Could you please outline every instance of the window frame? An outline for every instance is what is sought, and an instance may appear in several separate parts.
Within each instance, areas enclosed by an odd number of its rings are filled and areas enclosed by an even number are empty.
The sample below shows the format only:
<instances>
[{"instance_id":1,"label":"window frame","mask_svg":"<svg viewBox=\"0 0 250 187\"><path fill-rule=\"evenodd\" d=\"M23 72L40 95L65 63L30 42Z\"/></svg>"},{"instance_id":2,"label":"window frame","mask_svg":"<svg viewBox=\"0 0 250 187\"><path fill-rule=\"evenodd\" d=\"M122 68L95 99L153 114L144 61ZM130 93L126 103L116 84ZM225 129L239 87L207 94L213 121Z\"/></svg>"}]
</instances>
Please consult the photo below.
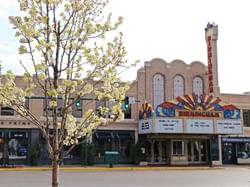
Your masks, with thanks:
<instances>
[{"instance_id":1,"label":"window frame","mask_svg":"<svg viewBox=\"0 0 250 187\"><path fill-rule=\"evenodd\" d=\"M243 109L243 115L242 113L243 121L243 126L246 127L250 127L250 110L248 109Z\"/></svg>"},{"instance_id":2,"label":"window frame","mask_svg":"<svg viewBox=\"0 0 250 187\"><path fill-rule=\"evenodd\" d=\"M160 73L156 73L153 77L153 105L155 109L159 104L160 104L164 102L165 98L165 79L164 75L163 75ZM161 80L158 79L160 78ZM157 82L158 81L160 82Z\"/></svg>"},{"instance_id":3,"label":"window frame","mask_svg":"<svg viewBox=\"0 0 250 187\"><path fill-rule=\"evenodd\" d=\"M175 98L179 96L183 96L185 93L185 81L184 77L180 74L178 74L174 76L173 83L173 98ZM180 77L182 81L182 93L180 94L178 93L178 94L174 91L176 91L176 78L179 78ZM178 89L178 91L179 93L180 89ZM177 86L180 87L180 85Z\"/></svg>"},{"instance_id":4,"label":"window frame","mask_svg":"<svg viewBox=\"0 0 250 187\"><path fill-rule=\"evenodd\" d=\"M46 116L46 101L47 103L48 117L52 117L52 109L53 108L49 107L49 103L51 100L51 98L45 99L44 97L43 102L43 115ZM63 98L57 98L57 115L59 116L58 114L60 113L63 107L64 103L64 102Z\"/></svg>"},{"instance_id":5,"label":"window frame","mask_svg":"<svg viewBox=\"0 0 250 187\"><path fill-rule=\"evenodd\" d=\"M182 140L172 140L172 155L175 156L181 156L185 155L185 144L183 143L186 143ZM178 149L175 145L176 143L180 143L181 147L179 148ZM181 152L178 151L181 150Z\"/></svg>"},{"instance_id":6,"label":"window frame","mask_svg":"<svg viewBox=\"0 0 250 187\"><path fill-rule=\"evenodd\" d=\"M6 106L1 106L1 116L14 116L15 114L15 113L14 109L10 108L12 107Z\"/></svg>"},{"instance_id":7,"label":"window frame","mask_svg":"<svg viewBox=\"0 0 250 187\"><path fill-rule=\"evenodd\" d=\"M198 76L194 76L194 78L192 80L192 92L196 95L201 96L199 95L203 95L204 91L204 81L202 77L197 75ZM194 90L198 88L197 87L195 83L196 78L197 79L200 79L202 88L200 89L202 90L199 90L201 93L194 92L197 90Z\"/></svg>"}]
</instances>

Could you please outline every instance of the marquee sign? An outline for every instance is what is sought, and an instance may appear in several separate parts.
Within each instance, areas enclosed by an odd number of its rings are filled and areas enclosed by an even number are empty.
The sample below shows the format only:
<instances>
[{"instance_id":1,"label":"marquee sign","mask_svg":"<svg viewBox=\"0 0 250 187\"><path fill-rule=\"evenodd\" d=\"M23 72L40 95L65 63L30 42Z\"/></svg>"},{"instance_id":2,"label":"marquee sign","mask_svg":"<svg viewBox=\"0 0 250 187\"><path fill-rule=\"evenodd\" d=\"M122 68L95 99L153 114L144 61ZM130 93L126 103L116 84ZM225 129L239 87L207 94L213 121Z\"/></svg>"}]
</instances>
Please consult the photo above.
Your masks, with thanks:
<instances>
[{"instance_id":1,"label":"marquee sign","mask_svg":"<svg viewBox=\"0 0 250 187\"><path fill-rule=\"evenodd\" d=\"M222 102L220 98L207 95L202 95L198 96L194 94L188 94L190 95L178 96L175 100L169 101L164 102L156 107L155 112L153 112L150 104L144 103L139 113L140 117L138 131L139 129L139 134L164 133L170 134L173 133L181 134L179 133L190 134L238 134L242 133L241 117L240 113L240 109L231 104L227 104Z\"/></svg>"},{"instance_id":2,"label":"marquee sign","mask_svg":"<svg viewBox=\"0 0 250 187\"><path fill-rule=\"evenodd\" d=\"M242 132L241 121L239 120L217 120L216 124L217 126L217 132L221 134L234 134L234 133L238 134Z\"/></svg>"},{"instance_id":3,"label":"marquee sign","mask_svg":"<svg viewBox=\"0 0 250 187\"><path fill-rule=\"evenodd\" d=\"M209 134L214 132L213 127L213 122L212 120L196 119L187 119L187 123L186 121L187 127L187 133L199 133L197 134L205 133L209 133Z\"/></svg>"},{"instance_id":4,"label":"marquee sign","mask_svg":"<svg viewBox=\"0 0 250 187\"><path fill-rule=\"evenodd\" d=\"M157 106L156 111L156 116L159 117L176 117L199 118L209 118L240 119L240 109L231 104L227 104L221 101L221 99L217 97L215 97L208 95L201 95L199 96L194 94L190 94L188 95L180 96L175 99L177 100L167 101Z\"/></svg>"},{"instance_id":5,"label":"marquee sign","mask_svg":"<svg viewBox=\"0 0 250 187\"><path fill-rule=\"evenodd\" d=\"M162 133L182 133L183 131L183 121L182 119L166 118L157 118L156 121L156 129L155 131L159 133L159 132Z\"/></svg>"}]
</instances>

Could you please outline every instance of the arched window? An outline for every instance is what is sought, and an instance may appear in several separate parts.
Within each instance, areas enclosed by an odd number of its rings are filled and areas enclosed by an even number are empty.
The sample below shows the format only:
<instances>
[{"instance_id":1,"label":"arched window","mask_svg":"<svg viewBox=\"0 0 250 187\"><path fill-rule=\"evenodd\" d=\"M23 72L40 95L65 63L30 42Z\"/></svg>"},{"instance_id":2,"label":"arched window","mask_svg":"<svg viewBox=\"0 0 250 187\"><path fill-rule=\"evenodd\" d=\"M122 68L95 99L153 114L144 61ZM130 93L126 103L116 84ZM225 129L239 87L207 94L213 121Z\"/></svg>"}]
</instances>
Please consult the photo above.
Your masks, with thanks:
<instances>
[{"instance_id":1,"label":"arched window","mask_svg":"<svg viewBox=\"0 0 250 187\"><path fill-rule=\"evenodd\" d=\"M164 94L165 96L164 89L164 77L160 74L156 74L153 79L153 104L155 109L159 104L162 104L160 103L164 102Z\"/></svg>"},{"instance_id":2,"label":"arched window","mask_svg":"<svg viewBox=\"0 0 250 187\"><path fill-rule=\"evenodd\" d=\"M197 96L198 94L198 96L203 94L203 81L201 77L196 76L193 80L193 91Z\"/></svg>"},{"instance_id":3,"label":"arched window","mask_svg":"<svg viewBox=\"0 0 250 187\"><path fill-rule=\"evenodd\" d=\"M184 87L185 89L184 82L184 78L180 75L176 75L174 78L174 90L173 95L174 93L174 98L178 97L179 96L183 96L184 94Z\"/></svg>"}]
</instances>

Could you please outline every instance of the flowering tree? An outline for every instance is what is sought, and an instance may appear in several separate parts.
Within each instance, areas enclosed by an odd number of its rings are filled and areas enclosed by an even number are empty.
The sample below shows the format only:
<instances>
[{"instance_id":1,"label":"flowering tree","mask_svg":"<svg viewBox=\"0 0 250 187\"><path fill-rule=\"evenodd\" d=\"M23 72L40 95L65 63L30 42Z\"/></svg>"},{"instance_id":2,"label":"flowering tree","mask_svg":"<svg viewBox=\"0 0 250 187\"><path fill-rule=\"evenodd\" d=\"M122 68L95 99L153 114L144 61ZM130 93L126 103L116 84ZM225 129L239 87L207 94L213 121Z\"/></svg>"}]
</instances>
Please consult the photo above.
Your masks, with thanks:
<instances>
[{"instance_id":1,"label":"flowering tree","mask_svg":"<svg viewBox=\"0 0 250 187\"><path fill-rule=\"evenodd\" d=\"M102 15L103 10L106 5L108 0L18 0L22 16L11 16L8 18L16 31L16 36L20 41L19 54L30 56L30 61L26 62L20 62L25 71L23 78L28 84L24 89L15 84L15 78L12 72L8 71L6 75L5 84L0 85L0 99L2 104L10 106L21 116L32 123L41 130L45 138L49 154L52 160L52 187L58 187L59 164L62 159L61 151L64 145L70 146L69 151L76 145L88 138L98 125L124 118L121 109L121 103L124 98L127 85L120 82L118 69L129 67L124 59L126 52L122 42L122 34L120 33L110 42L105 40L106 35L115 31L122 22L122 18L120 16L116 22L112 23L110 15L105 18ZM106 102L115 101L111 109L104 106L98 109L98 115L96 110L90 109L84 113L81 120L74 117L72 109L76 101L83 100L88 96L94 100L98 100ZM34 93L39 93L45 100L45 122L37 118L31 111L27 110L24 103L26 98L34 97ZM58 99L63 99L63 107L58 111ZM113 115L105 115L108 113Z\"/></svg>"}]
</instances>

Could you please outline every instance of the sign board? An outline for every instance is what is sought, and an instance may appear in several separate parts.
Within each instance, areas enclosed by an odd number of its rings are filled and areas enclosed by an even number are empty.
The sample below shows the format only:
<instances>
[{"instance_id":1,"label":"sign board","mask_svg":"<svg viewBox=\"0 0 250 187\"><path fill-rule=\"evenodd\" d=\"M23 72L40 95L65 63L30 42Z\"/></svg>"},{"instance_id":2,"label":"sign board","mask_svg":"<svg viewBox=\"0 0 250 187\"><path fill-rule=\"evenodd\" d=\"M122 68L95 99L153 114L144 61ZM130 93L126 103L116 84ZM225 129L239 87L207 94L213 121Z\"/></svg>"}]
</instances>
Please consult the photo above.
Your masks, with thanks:
<instances>
[{"instance_id":1,"label":"sign board","mask_svg":"<svg viewBox=\"0 0 250 187\"><path fill-rule=\"evenodd\" d=\"M160 118L156 119L156 133L182 133L183 131L183 121L182 119L166 118Z\"/></svg>"},{"instance_id":2,"label":"sign board","mask_svg":"<svg viewBox=\"0 0 250 187\"><path fill-rule=\"evenodd\" d=\"M242 133L241 120L218 120L216 121L217 129L217 133L222 134L238 134Z\"/></svg>"},{"instance_id":3,"label":"sign board","mask_svg":"<svg viewBox=\"0 0 250 187\"><path fill-rule=\"evenodd\" d=\"M243 142L250 143L250 137L245 136L243 137L222 137L222 141L225 142Z\"/></svg>"},{"instance_id":4,"label":"sign board","mask_svg":"<svg viewBox=\"0 0 250 187\"><path fill-rule=\"evenodd\" d=\"M144 120L139 120L139 127L138 131L139 129L139 134L145 134L152 133L153 128L152 127L152 119L146 119Z\"/></svg>"},{"instance_id":5,"label":"sign board","mask_svg":"<svg viewBox=\"0 0 250 187\"><path fill-rule=\"evenodd\" d=\"M186 123L187 127L186 131L188 132L186 133L204 133L202 134L209 133L213 133L213 121L211 120L193 119L187 119Z\"/></svg>"}]
</instances>

